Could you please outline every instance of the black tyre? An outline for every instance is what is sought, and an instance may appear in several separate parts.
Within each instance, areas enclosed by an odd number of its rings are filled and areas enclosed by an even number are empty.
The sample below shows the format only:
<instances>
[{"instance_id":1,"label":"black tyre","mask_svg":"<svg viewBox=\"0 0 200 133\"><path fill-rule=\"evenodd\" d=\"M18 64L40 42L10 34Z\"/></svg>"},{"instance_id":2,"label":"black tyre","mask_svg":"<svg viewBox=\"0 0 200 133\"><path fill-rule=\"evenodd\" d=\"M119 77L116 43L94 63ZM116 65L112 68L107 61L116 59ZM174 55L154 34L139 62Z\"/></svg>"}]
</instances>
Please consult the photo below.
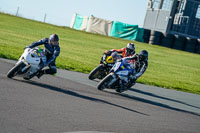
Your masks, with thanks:
<instances>
[{"instance_id":1,"label":"black tyre","mask_svg":"<svg viewBox=\"0 0 200 133\"><path fill-rule=\"evenodd\" d=\"M172 47L173 49L182 50L184 49L186 38L182 36L176 35L175 34L175 39L174 43Z\"/></svg>"},{"instance_id":2,"label":"black tyre","mask_svg":"<svg viewBox=\"0 0 200 133\"><path fill-rule=\"evenodd\" d=\"M165 33L163 36L162 40L161 41L161 46L162 46L166 47L171 48L174 42L174 35L173 34L169 34Z\"/></svg>"},{"instance_id":3,"label":"black tyre","mask_svg":"<svg viewBox=\"0 0 200 133\"><path fill-rule=\"evenodd\" d=\"M143 39L144 39L144 43L149 43L149 37L151 36L146 37L148 36L144 36Z\"/></svg>"},{"instance_id":4,"label":"black tyre","mask_svg":"<svg viewBox=\"0 0 200 133\"><path fill-rule=\"evenodd\" d=\"M112 81L110 80L113 80L113 78L112 74L107 75L103 80L101 80L97 86L98 91L99 90L102 90L106 88L107 86L108 88L108 84Z\"/></svg>"},{"instance_id":5,"label":"black tyre","mask_svg":"<svg viewBox=\"0 0 200 133\"><path fill-rule=\"evenodd\" d=\"M88 77L91 81L92 80L99 77L99 75L103 72L103 68L104 69L102 65L100 65L98 66L90 72ZM103 78L103 77L102 76L102 78Z\"/></svg>"},{"instance_id":6,"label":"black tyre","mask_svg":"<svg viewBox=\"0 0 200 133\"><path fill-rule=\"evenodd\" d=\"M152 30L150 33L149 44L161 45L160 44L161 40L163 36L162 32Z\"/></svg>"},{"instance_id":7,"label":"black tyre","mask_svg":"<svg viewBox=\"0 0 200 133\"><path fill-rule=\"evenodd\" d=\"M197 39L197 43L195 51L196 53L200 54L200 39Z\"/></svg>"},{"instance_id":8,"label":"black tyre","mask_svg":"<svg viewBox=\"0 0 200 133\"><path fill-rule=\"evenodd\" d=\"M173 41L167 38L163 38L161 42L161 46L162 46L170 48L172 47Z\"/></svg>"},{"instance_id":9,"label":"black tyre","mask_svg":"<svg viewBox=\"0 0 200 133\"><path fill-rule=\"evenodd\" d=\"M26 66L23 62L20 62L12 68L7 74L7 77L10 78L14 77L15 76L19 73L22 68Z\"/></svg>"},{"instance_id":10,"label":"black tyre","mask_svg":"<svg viewBox=\"0 0 200 133\"><path fill-rule=\"evenodd\" d=\"M149 29L144 29L144 36L149 36L151 32L151 30Z\"/></svg>"},{"instance_id":11,"label":"black tyre","mask_svg":"<svg viewBox=\"0 0 200 133\"><path fill-rule=\"evenodd\" d=\"M150 36L149 40L149 44L151 44L160 45L160 44L162 37L158 36Z\"/></svg>"},{"instance_id":12,"label":"black tyre","mask_svg":"<svg viewBox=\"0 0 200 133\"><path fill-rule=\"evenodd\" d=\"M150 33L151 36L161 37L163 34L162 32L152 30Z\"/></svg>"},{"instance_id":13,"label":"black tyre","mask_svg":"<svg viewBox=\"0 0 200 133\"><path fill-rule=\"evenodd\" d=\"M151 31L148 29L144 29L144 31L143 38L145 43L149 43L150 33Z\"/></svg>"},{"instance_id":14,"label":"black tyre","mask_svg":"<svg viewBox=\"0 0 200 133\"><path fill-rule=\"evenodd\" d=\"M197 43L197 39L187 37L186 40L185 46L184 50L188 52L193 52L194 54L196 47Z\"/></svg>"}]
</instances>

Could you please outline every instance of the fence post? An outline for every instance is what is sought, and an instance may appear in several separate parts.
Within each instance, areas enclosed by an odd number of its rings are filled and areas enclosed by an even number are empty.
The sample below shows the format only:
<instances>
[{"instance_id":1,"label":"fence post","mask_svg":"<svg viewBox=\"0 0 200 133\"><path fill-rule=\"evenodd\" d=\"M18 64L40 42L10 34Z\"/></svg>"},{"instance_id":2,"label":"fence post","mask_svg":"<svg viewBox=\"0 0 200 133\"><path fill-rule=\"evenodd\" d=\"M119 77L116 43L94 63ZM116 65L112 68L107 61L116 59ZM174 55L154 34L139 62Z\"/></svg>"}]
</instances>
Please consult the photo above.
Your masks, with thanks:
<instances>
[{"instance_id":1,"label":"fence post","mask_svg":"<svg viewBox=\"0 0 200 133\"><path fill-rule=\"evenodd\" d=\"M47 14L45 13L44 18L44 22L45 24Z\"/></svg>"},{"instance_id":2,"label":"fence post","mask_svg":"<svg viewBox=\"0 0 200 133\"><path fill-rule=\"evenodd\" d=\"M19 6L17 9L16 16L18 16L19 8Z\"/></svg>"}]
</instances>

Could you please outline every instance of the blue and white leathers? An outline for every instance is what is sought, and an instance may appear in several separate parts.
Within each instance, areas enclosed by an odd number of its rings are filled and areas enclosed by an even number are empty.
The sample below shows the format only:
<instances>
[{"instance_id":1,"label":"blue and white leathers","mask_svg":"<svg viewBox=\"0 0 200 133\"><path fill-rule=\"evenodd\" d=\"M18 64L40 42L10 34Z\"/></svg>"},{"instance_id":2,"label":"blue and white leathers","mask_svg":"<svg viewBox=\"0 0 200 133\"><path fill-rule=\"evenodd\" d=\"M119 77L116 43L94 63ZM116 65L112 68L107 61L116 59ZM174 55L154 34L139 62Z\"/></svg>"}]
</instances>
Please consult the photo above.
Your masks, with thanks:
<instances>
[{"instance_id":1,"label":"blue and white leathers","mask_svg":"<svg viewBox=\"0 0 200 133\"><path fill-rule=\"evenodd\" d=\"M115 63L115 64L111 70L113 70L114 74L116 74L120 79L126 81L124 82L128 82L128 78L129 74L133 74L135 73L135 69L130 65L133 65L127 62L129 61L125 58L121 60Z\"/></svg>"}]
</instances>

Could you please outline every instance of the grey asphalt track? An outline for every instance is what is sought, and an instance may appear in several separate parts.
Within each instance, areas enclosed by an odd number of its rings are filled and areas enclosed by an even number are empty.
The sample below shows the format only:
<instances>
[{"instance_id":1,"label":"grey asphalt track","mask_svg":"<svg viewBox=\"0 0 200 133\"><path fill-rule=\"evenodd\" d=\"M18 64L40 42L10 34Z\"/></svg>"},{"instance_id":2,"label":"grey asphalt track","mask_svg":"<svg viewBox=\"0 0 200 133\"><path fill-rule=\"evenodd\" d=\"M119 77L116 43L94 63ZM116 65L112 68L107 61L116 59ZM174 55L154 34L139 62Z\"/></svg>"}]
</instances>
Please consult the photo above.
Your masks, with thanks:
<instances>
[{"instance_id":1,"label":"grey asphalt track","mask_svg":"<svg viewBox=\"0 0 200 133\"><path fill-rule=\"evenodd\" d=\"M190 132L199 133L200 129L200 96L198 95L171 90L139 84L137 84L132 88L124 93L120 94L112 90L99 91L95 88L99 81L89 81L86 74L85 74L63 70L58 70L57 76L44 75L41 79L34 78L28 82L19 76L12 79L6 78L6 73L11 69L15 62L7 60L0 59L0 133L36 133L79 132L87 131L90 132L110 132L131 133L135 132L160 133L186 133Z\"/></svg>"}]
</instances>

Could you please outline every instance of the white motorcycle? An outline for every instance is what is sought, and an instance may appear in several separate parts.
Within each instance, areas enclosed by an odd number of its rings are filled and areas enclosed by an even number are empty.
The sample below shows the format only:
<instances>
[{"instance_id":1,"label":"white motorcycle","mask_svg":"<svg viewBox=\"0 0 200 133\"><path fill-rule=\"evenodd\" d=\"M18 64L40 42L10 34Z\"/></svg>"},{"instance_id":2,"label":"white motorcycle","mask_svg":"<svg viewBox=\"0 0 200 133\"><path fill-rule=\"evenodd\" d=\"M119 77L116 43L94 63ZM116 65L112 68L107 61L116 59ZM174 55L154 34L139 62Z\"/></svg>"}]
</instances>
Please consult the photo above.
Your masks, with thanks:
<instances>
[{"instance_id":1,"label":"white motorcycle","mask_svg":"<svg viewBox=\"0 0 200 133\"><path fill-rule=\"evenodd\" d=\"M36 48L26 48L16 64L15 65L7 74L7 75L8 78L12 78L17 75L22 77L27 80L28 80L34 77L41 69L41 64L47 61L44 50L38 47L34 47Z\"/></svg>"}]
</instances>

